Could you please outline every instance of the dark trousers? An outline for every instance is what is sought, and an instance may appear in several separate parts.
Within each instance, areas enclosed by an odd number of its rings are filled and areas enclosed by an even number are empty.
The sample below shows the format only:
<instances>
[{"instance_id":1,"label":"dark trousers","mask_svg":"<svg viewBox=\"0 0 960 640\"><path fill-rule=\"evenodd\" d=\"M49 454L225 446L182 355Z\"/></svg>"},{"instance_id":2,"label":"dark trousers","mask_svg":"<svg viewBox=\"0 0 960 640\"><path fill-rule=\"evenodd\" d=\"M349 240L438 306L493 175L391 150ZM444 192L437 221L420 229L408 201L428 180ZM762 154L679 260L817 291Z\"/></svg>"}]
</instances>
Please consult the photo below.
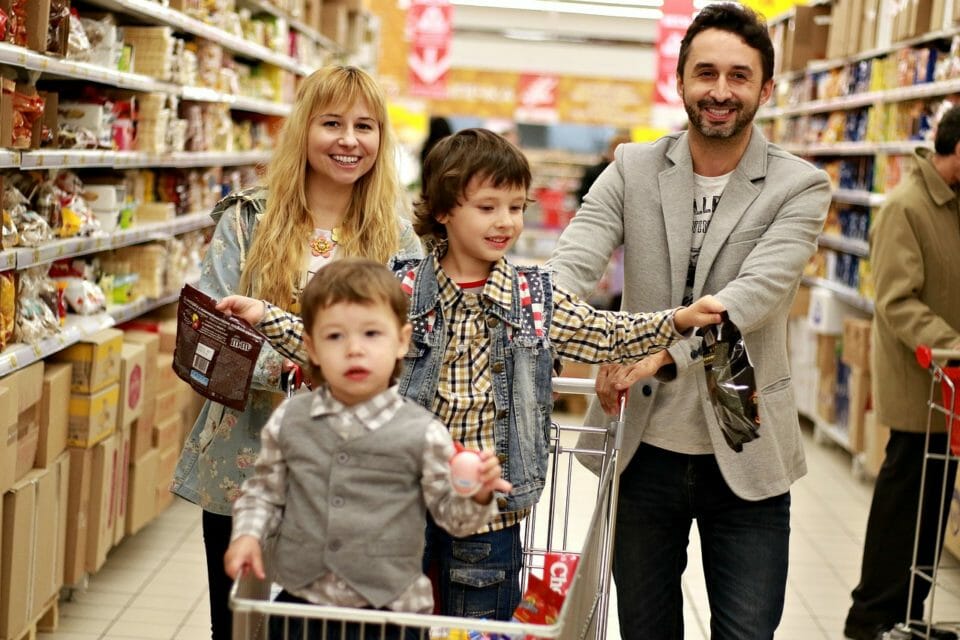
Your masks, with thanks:
<instances>
[{"instance_id":1,"label":"dark trousers","mask_svg":"<svg viewBox=\"0 0 960 640\"><path fill-rule=\"evenodd\" d=\"M685 455L642 444L621 476L613 566L617 594L621 635L626 640L683 640L681 576L686 567L689 533L693 520L697 521L706 586L711 609L710 635L713 640L770 640L782 616L788 566L790 503L789 493L758 501L746 501L733 494L721 474L714 455Z\"/></svg>"},{"instance_id":2,"label":"dark trousers","mask_svg":"<svg viewBox=\"0 0 960 640\"><path fill-rule=\"evenodd\" d=\"M291 616L289 617L271 617L269 625L269 640L424 640L430 636L426 629L399 626L391 624L381 625L365 625L355 622L329 621ZM309 605L308 601L282 590L274 601L281 602Z\"/></svg>"},{"instance_id":3,"label":"dark trousers","mask_svg":"<svg viewBox=\"0 0 960 640\"><path fill-rule=\"evenodd\" d=\"M224 557L230 542L232 523L232 517L202 511L202 527L208 579L212 640L232 640L232 616L229 607L229 593L233 582L224 570Z\"/></svg>"},{"instance_id":4,"label":"dark trousers","mask_svg":"<svg viewBox=\"0 0 960 640\"><path fill-rule=\"evenodd\" d=\"M924 449L926 434L891 430L885 458L877 477L866 529L860 582L852 593L853 603L847 615L847 627L891 626L904 621L907 610L911 565L915 536L918 541L917 566L932 566L938 561L940 549L936 547L937 533L942 534L945 528L957 470L956 460L947 465L941 460L928 460L923 499L920 499L921 476L924 465ZM909 614L910 618L923 619L923 603L931 586L920 577L914 582L914 590ZM930 434L929 452L946 453L947 434ZM921 525L918 537L916 531L918 511ZM937 522L942 509L943 519ZM946 489L941 498L945 479Z\"/></svg>"}]
</instances>

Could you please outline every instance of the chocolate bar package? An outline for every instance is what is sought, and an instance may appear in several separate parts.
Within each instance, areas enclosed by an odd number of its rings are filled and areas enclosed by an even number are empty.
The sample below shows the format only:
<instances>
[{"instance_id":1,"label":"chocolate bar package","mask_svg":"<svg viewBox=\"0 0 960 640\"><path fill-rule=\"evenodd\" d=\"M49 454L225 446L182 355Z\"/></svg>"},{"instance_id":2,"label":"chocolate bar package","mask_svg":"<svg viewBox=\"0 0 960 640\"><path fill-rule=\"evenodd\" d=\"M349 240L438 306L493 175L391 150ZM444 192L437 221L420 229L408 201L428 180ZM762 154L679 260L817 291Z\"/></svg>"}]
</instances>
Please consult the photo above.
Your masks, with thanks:
<instances>
[{"instance_id":1,"label":"chocolate bar package","mask_svg":"<svg viewBox=\"0 0 960 640\"><path fill-rule=\"evenodd\" d=\"M754 372L740 331L724 312L721 324L706 327L700 330L703 340L703 355L707 386L712 405L727 444L736 452L742 451L743 445L760 437L759 429L761 425Z\"/></svg>"},{"instance_id":2,"label":"chocolate bar package","mask_svg":"<svg viewBox=\"0 0 960 640\"><path fill-rule=\"evenodd\" d=\"M242 319L227 315L215 309L216 301L192 286L186 284L181 291L177 314L178 323L174 357L174 369L177 375L204 397L237 410L243 410L246 405L254 369L265 339Z\"/></svg>"}]
</instances>

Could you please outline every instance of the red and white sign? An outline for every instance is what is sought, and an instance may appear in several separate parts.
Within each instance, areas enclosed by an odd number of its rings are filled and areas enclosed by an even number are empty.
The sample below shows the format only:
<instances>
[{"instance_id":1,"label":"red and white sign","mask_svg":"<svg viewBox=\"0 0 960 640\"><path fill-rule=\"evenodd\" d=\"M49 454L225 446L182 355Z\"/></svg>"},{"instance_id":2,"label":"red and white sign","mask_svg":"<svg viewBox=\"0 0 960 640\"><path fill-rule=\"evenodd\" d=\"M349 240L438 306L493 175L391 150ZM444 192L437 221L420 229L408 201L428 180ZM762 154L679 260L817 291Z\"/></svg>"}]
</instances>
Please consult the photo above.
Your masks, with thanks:
<instances>
[{"instance_id":1,"label":"red and white sign","mask_svg":"<svg viewBox=\"0 0 960 640\"><path fill-rule=\"evenodd\" d=\"M694 9L692 0L664 0L662 8L663 16L658 24L657 53L657 74L654 89L654 105L679 106L683 103L676 90L676 76L681 42L692 20Z\"/></svg>"},{"instance_id":2,"label":"red and white sign","mask_svg":"<svg viewBox=\"0 0 960 640\"><path fill-rule=\"evenodd\" d=\"M450 44L452 32L452 7L449 0L413 0L408 9L407 20L408 38L410 42L408 57L409 79L409 90L412 95L441 99L446 97L446 84L450 63Z\"/></svg>"},{"instance_id":3,"label":"red and white sign","mask_svg":"<svg viewBox=\"0 0 960 640\"><path fill-rule=\"evenodd\" d=\"M555 123L559 120L557 106L557 93L560 79L557 75L524 73L519 76L517 87L517 106L515 112L515 120L522 122L535 123Z\"/></svg>"}]
</instances>

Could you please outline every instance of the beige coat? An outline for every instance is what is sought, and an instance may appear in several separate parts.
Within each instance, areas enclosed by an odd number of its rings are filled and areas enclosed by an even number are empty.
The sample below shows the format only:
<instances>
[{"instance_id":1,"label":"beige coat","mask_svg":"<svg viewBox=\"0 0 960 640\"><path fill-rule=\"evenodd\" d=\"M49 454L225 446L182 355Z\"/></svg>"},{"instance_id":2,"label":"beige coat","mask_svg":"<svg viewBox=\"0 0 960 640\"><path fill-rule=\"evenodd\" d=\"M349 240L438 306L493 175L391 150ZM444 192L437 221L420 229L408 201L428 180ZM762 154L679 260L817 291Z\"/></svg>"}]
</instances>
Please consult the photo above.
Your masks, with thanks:
<instances>
[{"instance_id":1,"label":"beige coat","mask_svg":"<svg viewBox=\"0 0 960 640\"><path fill-rule=\"evenodd\" d=\"M915 432L926 431L931 375L917 364L913 352L918 345L926 344L935 348L960 348L960 215L957 195L937 172L930 160L931 150L919 150L915 155L915 165L888 197L870 231L871 264L876 288L872 359L874 403L878 420L898 430ZM939 416L932 425L939 432L944 431L945 421Z\"/></svg>"}]
</instances>

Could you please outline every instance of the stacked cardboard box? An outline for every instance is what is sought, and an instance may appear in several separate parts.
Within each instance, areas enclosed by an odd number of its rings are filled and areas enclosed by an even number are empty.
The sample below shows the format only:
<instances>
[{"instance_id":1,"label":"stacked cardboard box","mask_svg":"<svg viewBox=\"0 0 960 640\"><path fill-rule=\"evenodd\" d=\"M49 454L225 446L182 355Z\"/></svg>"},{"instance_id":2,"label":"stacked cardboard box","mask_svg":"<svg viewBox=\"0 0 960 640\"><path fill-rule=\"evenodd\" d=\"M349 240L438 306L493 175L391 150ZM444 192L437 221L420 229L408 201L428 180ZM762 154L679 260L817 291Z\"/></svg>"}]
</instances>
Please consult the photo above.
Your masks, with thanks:
<instances>
[{"instance_id":1,"label":"stacked cardboard box","mask_svg":"<svg viewBox=\"0 0 960 640\"><path fill-rule=\"evenodd\" d=\"M136 533L156 515L156 493L159 453L153 446L153 432L156 422L157 362L160 339L158 334L146 331L128 330L124 332L125 345L139 345L143 350L143 376L141 382L140 412L132 419L129 454L127 501L125 528L127 535Z\"/></svg>"}]
</instances>

